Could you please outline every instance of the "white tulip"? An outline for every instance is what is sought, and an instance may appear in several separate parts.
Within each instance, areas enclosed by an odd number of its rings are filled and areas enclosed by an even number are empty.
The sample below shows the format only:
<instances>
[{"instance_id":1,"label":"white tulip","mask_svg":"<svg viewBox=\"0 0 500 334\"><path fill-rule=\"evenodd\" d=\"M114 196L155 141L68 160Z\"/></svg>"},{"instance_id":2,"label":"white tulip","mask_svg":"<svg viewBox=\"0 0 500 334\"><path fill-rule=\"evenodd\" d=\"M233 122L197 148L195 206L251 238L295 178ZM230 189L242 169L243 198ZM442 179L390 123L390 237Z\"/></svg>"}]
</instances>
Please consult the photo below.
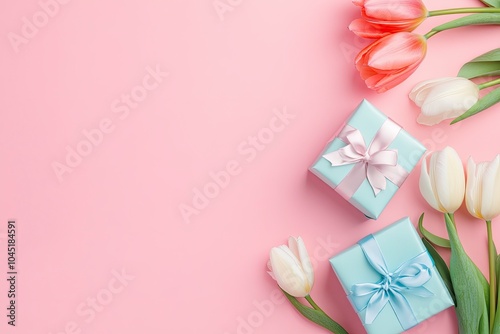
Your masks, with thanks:
<instances>
[{"instance_id":1,"label":"white tulip","mask_svg":"<svg viewBox=\"0 0 500 334\"><path fill-rule=\"evenodd\" d=\"M313 286L314 278L313 268L305 246L303 241L299 236L298 238L290 237L288 241L288 246L284 245L272 248L270 252L270 274L277 282L280 287L289 294L295 297L303 297L308 296Z\"/></svg>"},{"instance_id":2,"label":"white tulip","mask_svg":"<svg viewBox=\"0 0 500 334\"><path fill-rule=\"evenodd\" d=\"M471 215L479 219L490 221L500 214L500 155L498 155L493 161L476 164L472 158L469 158L467 168L466 206Z\"/></svg>"},{"instance_id":3,"label":"white tulip","mask_svg":"<svg viewBox=\"0 0 500 334\"><path fill-rule=\"evenodd\" d=\"M472 107L479 100L479 89L477 85L468 79L459 77L447 77L424 81L416 85L410 93L409 97L419 107L421 107L421 113L417 119L418 123L426 125L434 125L446 119L456 118Z\"/></svg>"},{"instance_id":4,"label":"white tulip","mask_svg":"<svg viewBox=\"0 0 500 334\"><path fill-rule=\"evenodd\" d=\"M420 190L426 201L435 209L444 213L454 213L461 205L463 201L465 192L465 179L464 170L460 158L455 150L447 146L444 150L432 153L429 168L427 165L427 157L423 159L419 184Z\"/></svg>"}]
</instances>

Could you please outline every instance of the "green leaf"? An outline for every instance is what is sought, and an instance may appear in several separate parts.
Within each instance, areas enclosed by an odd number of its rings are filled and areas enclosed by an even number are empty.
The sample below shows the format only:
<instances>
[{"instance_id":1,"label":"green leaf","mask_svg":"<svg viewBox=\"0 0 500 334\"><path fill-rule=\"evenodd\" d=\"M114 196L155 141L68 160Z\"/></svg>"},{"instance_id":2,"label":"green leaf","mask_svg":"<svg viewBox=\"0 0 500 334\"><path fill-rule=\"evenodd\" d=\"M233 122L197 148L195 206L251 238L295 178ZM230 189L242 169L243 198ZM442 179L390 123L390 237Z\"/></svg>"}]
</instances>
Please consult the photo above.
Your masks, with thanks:
<instances>
[{"instance_id":1,"label":"green leaf","mask_svg":"<svg viewBox=\"0 0 500 334\"><path fill-rule=\"evenodd\" d=\"M468 110L463 114L452 121L450 124L454 124L465 119L474 115L492 106L500 101L500 88L496 88L496 89L492 91L480 99Z\"/></svg>"},{"instance_id":2,"label":"green leaf","mask_svg":"<svg viewBox=\"0 0 500 334\"><path fill-rule=\"evenodd\" d=\"M458 74L458 76L464 77L469 79L487 75L489 76L500 75L500 49L494 49L480 56L473 59L467 63L463 65Z\"/></svg>"},{"instance_id":3,"label":"green leaf","mask_svg":"<svg viewBox=\"0 0 500 334\"><path fill-rule=\"evenodd\" d=\"M500 311L497 307L496 315L495 316L492 334L500 334ZM496 260L497 278L497 285L498 283L497 291L498 297L497 295L497 300L499 300L500 298L500 280L499 282L500 276L500 267L499 269L500 263L500 255L498 255Z\"/></svg>"},{"instance_id":4,"label":"green leaf","mask_svg":"<svg viewBox=\"0 0 500 334\"><path fill-rule=\"evenodd\" d=\"M446 263L440 255L428 240L423 236L422 239L424 245L433 259L435 263L436 268L443 280L443 281L447 288L452 298L455 305L456 305L456 300L451 279L450 272L446 264Z\"/></svg>"},{"instance_id":5,"label":"green leaf","mask_svg":"<svg viewBox=\"0 0 500 334\"><path fill-rule=\"evenodd\" d=\"M337 334L349 334L343 327L328 316L324 312L306 306L299 302L296 297L289 295L286 291L282 290L284 294L287 298L298 311L305 317L311 321L327 329L331 332Z\"/></svg>"},{"instance_id":6,"label":"green leaf","mask_svg":"<svg viewBox=\"0 0 500 334\"><path fill-rule=\"evenodd\" d=\"M498 255L496 261L496 270L497 282L500 286L499 278L500 280L500 267L499 269L500 263L500 255Z\"/></svg>"},{"instance_id":7,"label":"green leaf","mask_svg":"<svg viewBox=\"0 0 500 334\"><path fill-rule=\"evenodd\" d=\"M500 8L500 0L479 0L483 3L488 6L493 7Z\"/></svg>"},{"instance_id":8,"label":"green leaf","mask_svg":"<svg viewBox=\"0 0 500 334\"><path fill-rule=\"evenodd\" d=\"M424 214L423 212L419 219L418 226L420 232L426 239L432 243L437 246L446 248L450 248L450 241L447 239L437 236L425 229L423 225Z\"/></svg>"},{"instance_id":9,"label":"green leaf","mask_svg":"<svg viewBox=\"0 0 500 334\"><path fill-rule=\"evenodd\" d=\"M463 65L458 74L458 76L470 79L485 76L495 76L500 75L500 61L492 61L490 62L470 62Z\"/></svg>"},{"instance_id":10,"label":"green leaf","mask_svg":"<svg viewBox=\"0 0 500 334\"><path fill-rule=\"evenodd\" d=\"M483 62L500 61L500 48L496 49L495 49L488 52L471 60L471 62Z\"/></svg>"},{"instance_id":11,"label":"green leaf","mask_svg":"<svg viewBox=\"0 0 500 334\"><path fill-rule=\"evenodd\" d=\"M455 293L457 302L456 311L459 322L460 333L470 333L485 334L489 333L488 312L483 285L480 281L476 266L466 253L459 239L454 223L449 215L445 214L446 225L450 239L451 250L450 269L451 278Z\"/></svg>"},{"instance_id":12,"label":"green leaf","mask_svg":"<svg viewBox=\"0 0 500 334\"><path fill-rule=\"evenodd\" d=\"M473 263L478 280L482 287L485 298L485 301L487 309L487 314L489 314L489 310L490 306L489 304L490 298L490 286L486 278L479 268L478 268L476 264Z\"/></svg>"},{"instance_id":13,"label":"green leaf","mask_svg":"<svg viewBox=\"0 0 500 334\"><path fill-rule=\"evenodd\" d=\"M481 25L500 24L500 13L481 13L479 14L474 14L465 16L451 21L433 28L432 31L440 32L442 31L470 25Z\"/></svg>"}]
</instances>

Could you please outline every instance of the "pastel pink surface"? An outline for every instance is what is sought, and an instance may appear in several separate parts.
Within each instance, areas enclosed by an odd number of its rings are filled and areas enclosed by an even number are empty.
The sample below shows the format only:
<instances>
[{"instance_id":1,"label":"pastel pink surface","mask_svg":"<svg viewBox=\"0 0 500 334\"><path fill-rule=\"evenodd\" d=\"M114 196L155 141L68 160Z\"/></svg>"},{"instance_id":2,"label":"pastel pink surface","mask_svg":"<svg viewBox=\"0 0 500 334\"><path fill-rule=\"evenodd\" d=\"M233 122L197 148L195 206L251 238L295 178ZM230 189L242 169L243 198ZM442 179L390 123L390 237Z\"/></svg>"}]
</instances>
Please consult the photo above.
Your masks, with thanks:
<instances>
[{"instance_id":1,"label":"pastel pink surface","mask_svg":"<svg viewBox=\"0 0 500 334\"><path fill-rule=\"evenodd\" d=\"M7 34L21 34L24 16L30 18L41 10L37 0L0 2L1 55L0 138L1 168L0 233L5 233L8 218L18 220L19 266L17 326L11 329L3 315L0 330L9 333L159 333L325 333L322 329L303 319L291 306L275 296L277 286L265 272L269 248L284 243L289 235L302 235L315 262L316 283L311 296L352 333L362 333L362 327L329 266L327 259L364 237L407 215L415 222L424 210L428 229L444 235L442 217L427 205L418 192L418 169L409 178L377 221L368 221L307 169L355 106L365 97L433 150L452 145L464 160L471 154L476 161L489 160L499 153L499 105L457 126L422 127L415 122L418 111L406 96L416 82L439 76L454 76L464 62L495 47L491 35L499 32L495 27L466 28L437 35L430 40L427 58L407 82L380 96L365 87L353 65L354 56L367 43L348 31L347 26L360 12L349 0L335 1L224 1L226 12L218 13L211 1L68 1L15 53ZM469 218L464 207L456 214L465 248L486 274L487 266L485 223ZM89 154L59 181L52 164L65 162L68 147L75 149L86 138L82 132L94 129L105 119L114 128L92 147ZM111 106L114 102L143 84L147 69L158 67L169 74L128 114ZM412 329L410 333L457 333L455 310L450 309ZM196 191L212 187L211 197L194 214L182 217L181 209L191 205ZM478 0L446 1L428 4L429 9L477 6ZM212 174L228 168L234 173L217 188L210 186ZM252 138L274 124L275 131L265 133L266 144L250 150ZM5 234L1 236L0 260L2 270L6 272ZM445 18L432 18L417 30L423 33ZM6 284L0 284L0 303L6 308ZM274 113L286 111L294 116L280 122ZM131 277L122 284L116 277L122 269ZM89 306L93 299L102 302L97 309ZM496 239L500 240L500 229L494 226Z\"/></svg>"}]
</instances>

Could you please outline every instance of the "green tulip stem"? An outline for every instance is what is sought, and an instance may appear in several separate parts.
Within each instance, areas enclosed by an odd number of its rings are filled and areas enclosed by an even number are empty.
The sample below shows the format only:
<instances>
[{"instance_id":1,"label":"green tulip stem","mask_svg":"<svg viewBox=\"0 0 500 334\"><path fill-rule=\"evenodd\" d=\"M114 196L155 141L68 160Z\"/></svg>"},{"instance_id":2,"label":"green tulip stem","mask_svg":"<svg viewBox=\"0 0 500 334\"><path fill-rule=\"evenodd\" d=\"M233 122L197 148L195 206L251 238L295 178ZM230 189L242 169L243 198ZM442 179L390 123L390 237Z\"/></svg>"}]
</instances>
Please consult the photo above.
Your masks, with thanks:
<instances>
[{"instance_id":1,"label":"green tulip stem","mask_svg":"<svg viewBox=\"0 0 500 334\"><path fill-rule=\"evenodd\" d=\"M432 30L430 31L424 35L423 36L427 39L428 39L433 36L437 34L439 31Z\"/></svg>"},{"instance_id":2,"label":"green tulip stem","mask_svg":"<svg viewBox=\"0 0 500 334\"><path fill-rule=\"evenodd\" d=\"M455 227L456 228L455 218L454 217L454 213L448 213L448 217L449 216L451 221Z\"/></svg>"},{"instance_id":3,"label":"green tulip stem","mask_svg":"<svg viewBox=\"0 0 500 334\"><path fill-rule=\"evenodd\" d=\"M435 27L423 36L424 38L428 39L433 36L442 31L473 25L500 25L500 8L494 8L474 7L472 8L464 8L450 9L431 11L428 12L428 17L433 16L452 14L460 14L471 13L473 14L461 17Z\"/></svg>"},{"instance_id":4,"label":"green tulip stem","mask_svg":"<svg viewBox=\"0 0 500 334\"><path fill-rule=\"evenodd\" d=\"M500 84L500 78L486 82L483 83L478 85L478 87L480 90L494 86Z\"/></svg>"},{"instance_id":5,"label":"green tulip stem","mask_svg":"<svg viewBox=\"0 0 500 334\"><path fill-rule=\"evenodd\" d=\"M493 240L492 235L491 221L486 221L488 238L489 267L490 289L490 319L494 319L496 312L495 307L496 309L496 286L497 288L496 281L496 259L497 257ZM492 333L494 321L490 320L490 333Z\"/></svg>"},{"instance_id":6,"label":"green tulip stem","mask_svg":"<svg viewBox=\"0 0 500 334\"><path fill-rule=\"evenodd\" d=\"M322 312L323 314L324 312L314 301L309 294L305 298L314 309Z\"/></svg>"},{"instance_id":7,"label":"green tulip stem","mask_svg":"<svg viewBox=\"0 0 500 334\"><path fill-rule=\"evenodd\" d=\"M478 13L500 13L500 8L489 8L477 7L474 7L470 8L458 8L439 10L429 11L428 13L428 17L439 16L444 15L457 14Z\"/></svg>"},{"instance_id":8,"label":"green tulip stem","mask_svg":"<svg viewBox=\"0 0 500 334\"><path fill-rule=\"evenodd\" d=\"M313 307L314 310L320 314L320 316L315 316L315 319L312 318L303 313L308 319L318 324L327 329L331 332L335 334L349 334L341 325L336 322L321 309L313 300L309 294L305 298L309 304ZM287 297L290 299L289 294ZM285 291L285 295L287 295L286 293ZM306 306L301 306L304 307Z\"/></svg>"}]
</instances>

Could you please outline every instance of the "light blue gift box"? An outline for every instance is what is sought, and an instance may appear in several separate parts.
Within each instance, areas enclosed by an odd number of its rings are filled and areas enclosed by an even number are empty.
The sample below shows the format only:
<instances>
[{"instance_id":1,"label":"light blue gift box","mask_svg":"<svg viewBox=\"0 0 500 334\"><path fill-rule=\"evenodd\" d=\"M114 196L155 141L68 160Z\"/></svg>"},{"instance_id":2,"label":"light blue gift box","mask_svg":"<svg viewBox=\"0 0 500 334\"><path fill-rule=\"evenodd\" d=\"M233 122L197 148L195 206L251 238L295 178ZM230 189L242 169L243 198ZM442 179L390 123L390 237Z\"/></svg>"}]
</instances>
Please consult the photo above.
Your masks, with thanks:
<instances>
[{"instance_id":1,"label":"light blue gift box","mask_svg":"<svg viewBox=\"0 0 500 334\"><path fill-rule=\"evenodd\" d=\"M329 260L332 267L343 287L351 303L358 314L368 334L393 334L403 332L430 317L454 305L449 293L431 258L408 217L404 218L380 231L361 240L355 245ZM371 324L367 324L367 308L374 293L396 296L380 308L380 310ZM414 286L409 288L405 286L399 289L402 285L400 279L406 279L414 273L413 282L405 281L407 285ZM402 298L408 303L399 308L397 301ZM374 270L381 262L384 269ZM387 270L387 274L380 274L383 270ZM371 293L366 292L368 286ZM394 293L394 288L400 292Z\"/></svg>"},{"instance_id":2,"label":"light blue gift box","mask_svg":"<svg viewBox=\"0 0 500 334\"><path fill-rule=\"evenodd\" d=\"M377 219L399 188L397 185L387 179L386 188L376 195L366 177L357 190L347 200L369 218ZM359 130L367 146L370 146L373 140L383 125L389 118L377 109L367 101L363 100L344 125L339 131L339 134L346 125ZM351 164L335 166L323 156L347 146L345 142L336 135L309 170L334 189L345 179L356 164ZM397 151L397 164L408 174L412 171L426 150L424 146L402 128L387 149Z\"/></svg>"}]
</instances>

